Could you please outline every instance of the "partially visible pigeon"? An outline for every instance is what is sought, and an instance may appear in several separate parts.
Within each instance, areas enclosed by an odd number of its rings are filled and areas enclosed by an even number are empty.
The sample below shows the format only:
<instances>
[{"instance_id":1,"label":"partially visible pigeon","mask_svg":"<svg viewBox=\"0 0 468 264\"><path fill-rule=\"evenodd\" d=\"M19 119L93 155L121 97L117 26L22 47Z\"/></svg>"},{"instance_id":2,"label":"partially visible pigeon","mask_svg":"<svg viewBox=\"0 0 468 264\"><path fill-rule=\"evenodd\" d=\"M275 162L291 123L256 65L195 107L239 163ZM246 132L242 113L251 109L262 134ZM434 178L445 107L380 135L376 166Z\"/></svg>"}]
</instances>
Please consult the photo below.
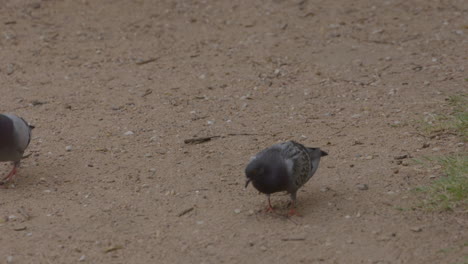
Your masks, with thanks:
<instances>
[{"instance_id":1,"label":"partially visible pigeon","mask_svg":"<svg viewBox=\"0 0 468 264\"><path fill-rule=\"evenodd\" d=\"M296 201L296 196L298 189L306 183L313 175L317 171L321 156L329 155L318 148L310 148L306 147L301 144L294 141L288 141L282 143L276 144L261 151L250 161L245 170L247 181L245 187L251 182L256 189L261 192L266 194L268 199L268 211L273 211L270 200L270 194L277 192L285 191L291 195L292 205L289 215L297 214L294 209Z\"/></svg>"},{"instance_id":2,"label":"partially visible pigeon","mask_svg":"<svg viewBox=\"0 0 468 264\"><path fill-rule=\"evenodd\" d=\"M31 139L31 130L35 127L30 125L23 119L15 115L11 114L0 114L0 161L13 161L14 165L13 168L7 176L0 181L0 185L5 183L12 179L16 173L19 166L25 150L29 144Z\"/></svg>"}]
</instances>

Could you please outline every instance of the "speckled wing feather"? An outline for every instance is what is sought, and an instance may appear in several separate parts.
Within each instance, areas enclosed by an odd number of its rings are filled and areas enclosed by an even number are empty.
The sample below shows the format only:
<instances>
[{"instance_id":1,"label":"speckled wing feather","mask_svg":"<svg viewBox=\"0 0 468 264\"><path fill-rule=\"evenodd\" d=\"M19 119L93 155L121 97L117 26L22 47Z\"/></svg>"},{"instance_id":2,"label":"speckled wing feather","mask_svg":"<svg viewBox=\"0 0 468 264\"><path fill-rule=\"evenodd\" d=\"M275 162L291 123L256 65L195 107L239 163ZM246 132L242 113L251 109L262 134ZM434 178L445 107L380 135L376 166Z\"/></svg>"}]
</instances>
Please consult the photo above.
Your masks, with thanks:
<instances>
[{"instance_id":1,"label":"speckled wing feather","mask_svg":"<svg viewBox=\"0 0 468 264\"><path fill-rule=\"evenodd\" d=\"M291 180L291 191L295 191L307 182L311 176L310 172L311 170L311 161L306 147L301 144L294 141L289 141L287 142L281 143L282 151L282 155L285 161L289 168Z\"/></svg>"}]
</instances>

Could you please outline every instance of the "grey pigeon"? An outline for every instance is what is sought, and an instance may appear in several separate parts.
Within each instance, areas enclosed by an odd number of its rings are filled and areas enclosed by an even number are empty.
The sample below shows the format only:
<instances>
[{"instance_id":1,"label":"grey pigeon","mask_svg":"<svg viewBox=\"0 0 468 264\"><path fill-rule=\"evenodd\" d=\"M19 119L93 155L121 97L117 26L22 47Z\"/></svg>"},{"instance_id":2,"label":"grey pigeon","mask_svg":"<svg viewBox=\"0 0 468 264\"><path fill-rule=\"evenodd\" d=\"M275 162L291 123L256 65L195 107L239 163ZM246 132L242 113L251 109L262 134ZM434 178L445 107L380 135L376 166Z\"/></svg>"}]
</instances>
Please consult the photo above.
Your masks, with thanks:
<instances>
[{"instance_id":1,"label":"grey pigeon","mask_svg":"<svg viewBox=\"0 0 468 264\"><path fill-rule=\"evenodd\" d=\"M289 214L297 214L294 210L296 199L297 190L304 185L314 174L317 170L321 157L328 155L327 153L318 148L310 148L306 147L301 144L294 141L288 141L282 143L276 144L265 149L252 158L245 170L247 181L245 187L251 182L256 189L261 192L266 194L268 199L268 211L273 211L270 200L270 194L277 192L285 191L290 194L292 202L292 208Z\"/></svg>"},{"instance_id":2,"label":"grey pigeon","mask_svg":"<svg viewBox=\"0 0 468 264\"><path fill-rule=\"evenodd\" d=\"M31 131L34 127L30 125L23 119L15 115L11 114L0 114L0 161L12 161L14 164L13 168L10 172L0 183L3 184L12 179L12 178L16 173L19 166L25 150L28 146L30 142L31 138Z\"/></svg>"}]
</instances>

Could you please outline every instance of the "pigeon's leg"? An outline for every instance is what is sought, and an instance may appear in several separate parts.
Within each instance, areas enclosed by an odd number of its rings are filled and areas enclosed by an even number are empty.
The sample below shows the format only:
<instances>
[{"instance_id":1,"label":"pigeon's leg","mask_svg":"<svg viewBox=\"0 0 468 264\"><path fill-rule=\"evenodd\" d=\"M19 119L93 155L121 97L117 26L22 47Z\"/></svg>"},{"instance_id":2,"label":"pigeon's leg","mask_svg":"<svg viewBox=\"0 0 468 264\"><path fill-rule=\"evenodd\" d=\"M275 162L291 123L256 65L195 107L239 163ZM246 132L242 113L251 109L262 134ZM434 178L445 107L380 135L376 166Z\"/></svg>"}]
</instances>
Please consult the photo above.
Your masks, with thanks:
<instances>
[{"instance_id":1,"label":"pigeon's leg","mask_svg":"<svg viewBox=\"0 0 468 264\"><path fill-rule=\"evenodd\" d=\"M268 205L268 209L267 207L266 212L274 212L272 205L271 207L270 194L267 194Z\"/></svg>"},{"instance_id":2,"label":"pigeon's leg","mask_svg":"<svg viewBox=\"0 0 468 264\"><path fill-rule=\"evenodd\" d=\"M15 161L17 162L14 162L14 165L12 169L8 175L4 178L2 180L0 183L3 184L11 180L15 175L17 171L17 169L19 166L20 162L19 161Z\"/></svg>"},{"instance_id":3,"label":"pigeon's leg","mask_svg":"<svg viewBox=\"0 0 468 264\"><path fill-rule=\"evenodd\" d=\"M291 198L290 208L291 206L291 208L289 212L288 211L288 216L294 216L292 215L301 216L295 209L296 201L296 192L294 192L290 194Z\"/></svg>"}]
</instances>

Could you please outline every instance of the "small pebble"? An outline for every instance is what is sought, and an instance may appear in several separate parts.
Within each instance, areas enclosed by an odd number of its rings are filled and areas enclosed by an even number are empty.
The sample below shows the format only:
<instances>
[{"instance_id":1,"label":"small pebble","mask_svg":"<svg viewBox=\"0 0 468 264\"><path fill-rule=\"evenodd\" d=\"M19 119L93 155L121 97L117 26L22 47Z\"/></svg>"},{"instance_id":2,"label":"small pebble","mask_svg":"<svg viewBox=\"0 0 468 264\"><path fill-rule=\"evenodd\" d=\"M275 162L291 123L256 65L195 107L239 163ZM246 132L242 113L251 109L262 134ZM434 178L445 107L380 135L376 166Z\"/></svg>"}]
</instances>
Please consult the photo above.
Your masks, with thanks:
<instances>
[{"instance_id":1,"label":"small pebble","mask_svg":"<svg viewBox=\"0 0 468 264\"><path fill-rule=\"evenodd\" d=\"M67 147L66 145L65 150L69 152L73 149L71 145L68 146Z\"/></svg>"},{"instance_id":2,"label":"small pebble","mask_svg":"<svg viewBox=\"0 0 468 264\"><path fill-rule=\"evenodd\" d=\"M128 131L123 134L126 136L132 135L135 133L131 131Z\"/></svg>"},{"instance_id":3,"label":"small pebble","mask_svg":"<svg viewBox=\"0 0 468 264\"><path fill-rule=\"evenodd\" d=\"M262 246L259 248L263 251L266 251L268 249L264 246Z\"/></svg>"},{"instance_id":4,"label":"small pebble","mask_svg":"<svg viewBox=\"0 0 468 264\"><path fill-rule=\"evenodd\" d=\"M7 256L6 261L8 263L12 263L13 261L13 256Z\"/></svg>"},{"instance_id":5,"label":"small pebble","mask_svg":"<svg viewBox=\"0 0 468 264\"><path fill-rule=\"evenodd\" d=\"M7 65L7 67L6 71L7 75L11 75L15 70L15 69L14 65L10 63L10 64Z\"/></svg>"},{"instance_id":6,"label":"small pebble","mask_svg":"<svg viewBox=\"0 0 468 264\"><path fill-rule=\"evenodd\" d=\"M85 261L86 257L87 256L83 255L79 258L80 263L81 262Z\"/></svg>"},{"instance_id":7,"label":"small pebble","mask_svg":"<svg viewBox=\"0 0 468 264\"><path fill-rule=\"evenodd\" d=\"M15 215L12 215L8 216L8 218L9 222L11 220L13 220L17 218Z\"/></svg>"},{"instance_id":8,"label":"small pebble","mask_svg":"<svg viewBox=\"0 0 468 264\"><path fill-rule=\"evenodd\" d=\"M236 209L233 211L237 214L239 214L241 211L241 209Z\"/></svg>"},{"instance_id":9,"label":"small pebble","mask_svg":"<svg viewBox=\"0 0 468 264\"><path fill-rule=\"evenodd\" d=\"M420 227L414 227L410 228L411 231L416 232L421 232L422 230L422 228Z\"/></svg>"},{"instance_id":10,"label":"small pebble","mask_svg":"<svg viewBox=\"0 0 468 264\"><path fill-rule=\"evenodd\" d=\"M356 187L360 190L368 190L369 188L367 184L357 184Z\"/></svg>"}]
</instances>

